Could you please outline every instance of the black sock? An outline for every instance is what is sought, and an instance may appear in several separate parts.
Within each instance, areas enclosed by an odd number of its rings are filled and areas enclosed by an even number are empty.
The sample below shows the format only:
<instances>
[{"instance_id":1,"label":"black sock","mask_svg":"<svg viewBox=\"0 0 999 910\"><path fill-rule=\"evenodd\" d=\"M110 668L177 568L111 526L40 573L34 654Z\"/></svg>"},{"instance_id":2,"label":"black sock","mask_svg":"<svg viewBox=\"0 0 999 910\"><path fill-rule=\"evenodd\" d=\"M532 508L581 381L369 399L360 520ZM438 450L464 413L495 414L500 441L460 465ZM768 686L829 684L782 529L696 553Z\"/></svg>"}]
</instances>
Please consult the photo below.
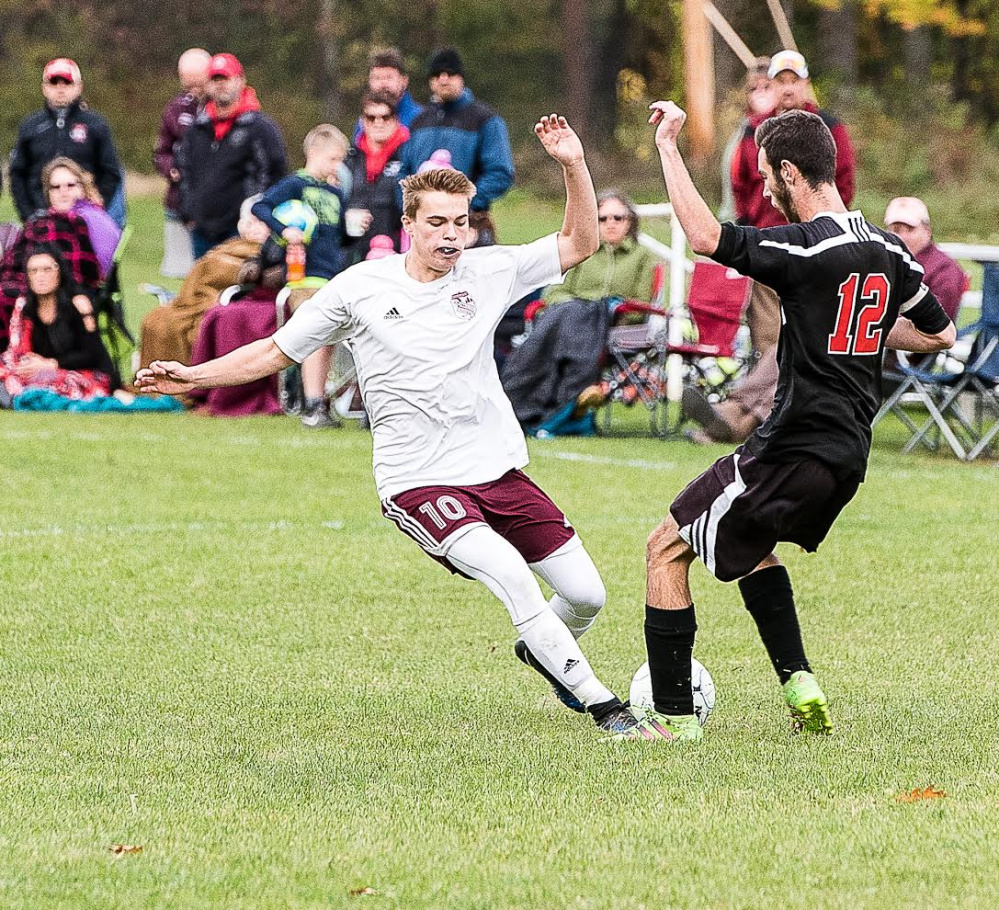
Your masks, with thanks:
<instances>
[{"instance_id":1,"label":"black sock","mask_svg":"<svg viewBox=\"0 0 999 910\"><path fill-rule=\"evenodd\" d=\"M586 710L594 719L598 723L610 713L623 707L622 702L616 696L608 701L589 705Z\"/></svg>"},{"instance_id":2,"label":"black sock","mask_svg":"<svg viewBox=\"0 0 999 910\"><path fill-rule=\"evenodd\" d=\"M792 674L800 670L811 671L805 655L789 576L784 566L775 566L755 572L739 581L739 585L746 607L756 622L759 632L781 684L786 683Z\"/></svg>"},{"instance_id":3,"label":"black sock","mask_svg":"<svg viewBox=\"0 0 999 910\"><path fill-rule=\"evenodd\" d=\"M691 680L691 660L696 630L695 610L693 604L682 610L671 610L646 607L645 634L652 686L654 707L657 712L669 715L693 715L693 700Z\"/></svg>"}]
</instances>

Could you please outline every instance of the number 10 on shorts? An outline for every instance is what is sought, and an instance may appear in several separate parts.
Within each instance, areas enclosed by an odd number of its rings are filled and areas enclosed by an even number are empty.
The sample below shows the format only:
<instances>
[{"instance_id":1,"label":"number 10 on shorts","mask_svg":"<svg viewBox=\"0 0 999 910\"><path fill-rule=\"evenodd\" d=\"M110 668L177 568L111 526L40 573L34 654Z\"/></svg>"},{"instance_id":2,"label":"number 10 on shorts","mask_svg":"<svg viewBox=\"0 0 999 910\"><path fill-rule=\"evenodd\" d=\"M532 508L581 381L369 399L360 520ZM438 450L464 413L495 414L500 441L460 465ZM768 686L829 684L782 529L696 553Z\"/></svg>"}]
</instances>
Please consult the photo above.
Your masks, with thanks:
<instances>
[{"instance_id":1,"label":"number 10 on shorts","mask_svg":"<svg viewBox=\"0 0 999 910\"><path fill-rule=\"evenodd\" d=\"M439 530L444 530L449 522L456 521L466 517L467 513L461 503L453 497L448 495L442 495L436 499L436 503L428 501L418 506L418 511L429 518Z\"/></svg>"}]
</instances>

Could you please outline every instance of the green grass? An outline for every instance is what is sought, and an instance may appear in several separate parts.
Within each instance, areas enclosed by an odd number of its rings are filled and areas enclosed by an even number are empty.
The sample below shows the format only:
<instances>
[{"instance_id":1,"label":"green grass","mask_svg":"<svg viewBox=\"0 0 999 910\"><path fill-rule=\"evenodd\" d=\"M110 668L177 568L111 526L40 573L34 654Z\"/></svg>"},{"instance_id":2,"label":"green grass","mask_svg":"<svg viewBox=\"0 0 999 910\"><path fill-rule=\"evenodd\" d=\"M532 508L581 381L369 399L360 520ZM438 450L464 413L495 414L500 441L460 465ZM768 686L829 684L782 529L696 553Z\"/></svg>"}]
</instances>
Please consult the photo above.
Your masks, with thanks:
<instances>
[{"instance_id":1,"label":"green grass","mask_svg":"<svg viewBox=\"0 0 999 910\"><path fill-rule=\"evenodd\" d=\"M999 902L995 857L999 838L994 537L999 471L942 458L898 457L892 432L880 434L868 481L816 557L786 549L812 661L832 703L837 732L823 741L791 737L777 686L735 587L715 583L699 565L692 572L700 629L696 652L714 676L719 700L702 745L685 749L602 746L589 723L556 705L541 680L513 659L512 630L501 606L483 587L451 577L380 516L369 468L370 436L356 428L313 433L286 419L212 420L189 415L112 417L0 413L4 452L0 622L0 907L53 908L523 908L995 907ZM602 678L620 692L643 659L644 539L681 486L725 449L704 450L642 437L532 443L532 475L566 508L606 578L609 605L583 645ZM900 805L897 794L932 784L948 798ZM142 854L114 858L111 844L141 844Z\"/></svg>"}]
</instances>

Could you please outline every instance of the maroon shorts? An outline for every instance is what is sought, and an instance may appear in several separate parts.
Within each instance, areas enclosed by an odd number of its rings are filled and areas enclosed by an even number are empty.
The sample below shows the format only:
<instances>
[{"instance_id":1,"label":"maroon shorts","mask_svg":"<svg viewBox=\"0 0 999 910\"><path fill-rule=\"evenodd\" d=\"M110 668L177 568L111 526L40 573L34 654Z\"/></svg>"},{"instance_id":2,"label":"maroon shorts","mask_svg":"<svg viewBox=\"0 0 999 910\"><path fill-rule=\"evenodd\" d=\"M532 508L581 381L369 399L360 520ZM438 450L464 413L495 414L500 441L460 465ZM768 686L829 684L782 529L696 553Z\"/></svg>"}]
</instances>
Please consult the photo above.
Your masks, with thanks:
<instances>
[{"instance_id":1,"label":"maroon shorts","mask_svg":"<svg viewBox=\"0 0 999 910\"><path fill-rule=\"evenodd\" d=\"M528 563L539 562L571 540L575 532L563 513L541 489L520 470L511 470L495 481L467 487L438 486L422 487L406 491L382 501L382 512L432 557L458 575L457 571L446 559L446 551L461 530L473 525L485 524L513 545Z\"/></svg>"},{"instance_id":2,"label":"maroon shorts","mask_svg":"<svg viewBox=\"0 0 999 910\"><path fill-rule=\"evenodd\" d=\"M806 460L789 463L763 463L740 448L733 454L720 459L687 486L671 504L670 513L678 524L680 534L715 577L722 581L732 581L750 573L772 552L779 541L793 542L811 553L816 550L842 510L858 491L859 479L839 480L823 462Z\"/></svg>"}]
</instances>

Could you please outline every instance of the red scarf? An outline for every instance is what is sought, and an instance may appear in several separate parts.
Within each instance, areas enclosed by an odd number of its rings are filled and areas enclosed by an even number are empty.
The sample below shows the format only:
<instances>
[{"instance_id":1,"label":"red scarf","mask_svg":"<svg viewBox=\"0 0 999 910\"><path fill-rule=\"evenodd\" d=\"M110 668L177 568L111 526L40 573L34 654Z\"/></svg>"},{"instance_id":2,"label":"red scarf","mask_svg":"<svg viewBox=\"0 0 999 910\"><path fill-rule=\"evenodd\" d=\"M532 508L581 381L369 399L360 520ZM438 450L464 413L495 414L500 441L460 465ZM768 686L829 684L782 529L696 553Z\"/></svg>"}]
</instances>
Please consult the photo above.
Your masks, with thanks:
<instances>
[{"instance_id":1,"label":"red scarf","mask_svg":"<svg viewBox=\"0 0 999 910\"><path fill-rule=\"evenodd\" d=\"M380 150L376 151L371 149L366 133L362 132L357 142L358 149L364 153L366 158L366 180L370 183L374 183L382 173L387 163L395 151L410 138L410 133L407 127L400 124L394 132L388 138Z\"/></svg>"},{"instance_id":2,"label":"red scarf","mask_svg":"<svg viewBox=\"0 0 999 910\"><path fill-rule=\"evenodd\" d=\"M260 110L261 106L253 87L245 86L241 96L233 110L223 117L218 113L216 104L214 100L209 101L205 106L205 112L213 122L215 142L220 142L225 138L239 116L247 112Z\"/></svg>"}]
</instances>

